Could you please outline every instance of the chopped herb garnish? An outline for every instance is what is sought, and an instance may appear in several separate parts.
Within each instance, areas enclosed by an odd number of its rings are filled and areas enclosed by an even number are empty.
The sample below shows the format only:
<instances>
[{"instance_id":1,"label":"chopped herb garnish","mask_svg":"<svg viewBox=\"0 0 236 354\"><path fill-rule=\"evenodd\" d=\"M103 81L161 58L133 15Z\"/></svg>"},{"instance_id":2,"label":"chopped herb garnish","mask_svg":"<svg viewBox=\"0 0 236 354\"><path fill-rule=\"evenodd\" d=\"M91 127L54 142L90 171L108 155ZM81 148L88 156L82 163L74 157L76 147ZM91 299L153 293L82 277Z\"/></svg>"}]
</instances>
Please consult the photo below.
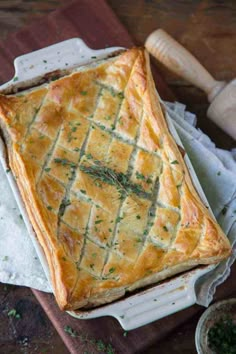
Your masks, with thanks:
<instances>
[{"instance_id":1,"label":"chopped herb garnish","mask_svg":"<svg viewBox=\"0 0 236 354\"><path fill-rule=\"evenodd\" d=\"M91 264L89 265L92 270L94 270L94 266L96 265L93 264Z\"/></svg>"},{"instance_id":2,"label":"chopped herb garnish","mask_svg":"<svg viewBox=\"0 0 236 354\"><path fill-rule=\"evenodd\" d=\"M96 343L97 350L101 352L101 351L105 353L106 349L106 345L104 344L102 340L98 340Z\"/></svg>"},{"instance_id":3,"label":"chopped herb garnish","mask_svg":"<svg viewBox=\"0 0 236 354\"><path fill-rule=\"evenodd\" d=\"M136 178L140 180L145 180L145 176L141 173L140 174L137 170L136 174Z\"/></svg>"},{"instance_id":4,"label":"chopped herb garnish","mask_svg":"<svg viewBox=\"0 0 236 354\"><path fill-rule=\"evenodd\" d=\"M98 57L94 56L91 56L91 59L96 59Z\"/></svg>"},{"instance_id":5,"label":"chopped herb garnish","mask_svg":"<svg viewBox=\"0 0 236 354\"><path fill-rule=\"evenodd\" d=\"M72 127L71 130L72 132L76 132L77 131L77 127Z\"/></svg>"},{"instance_id":6,"label":"chopped herb garnish","mask_svg":"<svg viewBox=\"0 0 236 354\"><path fill-rule=\"evenodd\" d=\"M102 186L100 182L96 181L94 182L95 186L100 187Z\"/></svg>"},{"instance_id":7,"label":"chopped herb garnish","mask_svg":"<svg viewBox=\"0 0 236 354\"><path fill-rule=\"evenodd\" d=\"M225 206L222 210L222 214L225 215L227 211L227 207Z\"/></svg>"},{"instance_id":8,"label":"chopped herb garnish","mask_svg":"<svg viewBox=\"0 0 236 354\"><path fill-rule=\"evenodd\" d=\"M50 212L52 209L53 208L49 205L48 204L47 208Z\"/></svg>"},{"instance_id":9,"label":"chopped herb garnish","mask_svg":"<svg viewBox=\"0 0 236 354\"><path fill-rule=\"evenodd\" d=\"M112 229L110 228L107 230L110 232L112 232Z\"/></svg>"},{"instance_id":10,"label":"chopped herb garnish","mask_svg":"<svg viewBox=\"0 0 236 354\"><path fill-rule=\"evenodd\" d=\"M8 317L12 317L18 319L22 318L20 317L22 316L18 313L17 313L16 309L12 309L7 313Z\"/></svg>"},{"instance_id":11,"label":"chopped herb garnish","mask_svg":"<svg viewBox=\"0 0 236 354\"><path fill-rule=\"evenodd\" d=\"M78 335L77 331L76 331L69 326L65 326L64 329L64 331L72 337L77 337Z\"/></svg>"},{"instance_id":12,"label":"chopped herb garnish","mask_svg":"<svg viewBox=\"0 0 236 354\"><path fill-rule=\"evenodd\" d=\"M9 173L11 170L9 168L4 172Z\"/></svg>"},{"instance_id":13,"label":"chopped herb garnish","mask_svg":"<svg viewBox=\"0 0 236 354\"><path fill-rule=\"evenodd\" d=\"M116 95L116 93L112 87L110 90L109 90L112 96L115 97Z\"/></svg>"},{"instance_id":14,"label":"chopped herb garnish","mask_svg":"<svg viewBox=\"0 0 236 354\"><path fill-rule=\"evenodd\" d=\"M119 216L116 218L116 222L118 223L124 218Z\"/></svg>"},{"instance_id":15,"label":"chopped herb garnish","mask_svg":"<svg viewBox=\"0 0 236 354\"><path fill-rule=\"evenodd\" d=\"M91 153L87 154L86 155L87 159L92 159L93 158Z\"/></svg>"},{"instance_id":16,"label":"chopped herb garnish","mask_svg":"<svg viewBox=\"0 0 236 354\"><path fill-rule=\"evenodd\" d=\"M217 175L220 176L221 174L220 170L219 172L218 170Z\"/></svg>"},{"instance_id":17,"label":"chopped herb garnish","mask_svg":"<svg viewBox=\"0 0 236 354\"><path fill-rule=\"evenodd\" d=\"M23 218L21 214L19 214L19 217L22 221L23 219Z\"/></svg>"},{"instance_id":18,"label":"chopped herb garnish","mask_svg":"<svg viewBox=\"0 0 236 354\"><path fill-rule=\"evenodd\" d=\"M40 135L39 138L40 139L44 139L45 136L44 135Z\"/></svg>"},{"instance_id":19,"label":"chopped herb garnish","mask_svg":"<svg viewBox=\"0 0 236 354\"><path fill-rule=\"evenodd\" d=\"M44 63L47 63L47 60L43 60Z\"/></svg>"},{"instance_id":20,"label":"chopped herb garnish","mask_svg":"<svg viewBox=\"0 0 236 354\"><path fill-rule=\"evenodd\" d=\"M127 337L128 332L126 330L123 334L124 337Z\"/></svg>"},{"instance_id":21,"label":"chopped herb garnish","mask_svg":"<svg viewBox=\"0 0 236 354\"><path fill-rule=\"evenodd\" d=\"M176 160L175 160L170 163L172 164L178 164L180 163Z\"/></svg>"},{"instance_id":22,"label":"chopped herb garnish","mask_svg":"<svg viewBox=\"0 0 236 354\"><path fill-rule=\"evenodd\" d=\"M66 159L56 158L54 158L54 162L57 163L59 163L63 165L64 166L68 165L74 168L75 166L76 168L76 164Z\"/></svg>"},{"instance_id":23,"label":"chopped herb garnish","mask_svg":"<svg viewBox=\"0 0 236 354\"><path fill-rule=\"evenodd\" d=\"M112 130L115 130L115 124L112 124L111 127Z\"/></svg>"},{"instance_id":24,"label":"chopped herb garnish","mask_svg":"<svg viewBox=\"0 0 236 354\"><path fill-rule=\"evenodd\" d=\"M50 81L54 81L58 79L60 77L57 75L52 76L50 79L52 80Z\"/></svg>"},{"instance_id":25,"label":"chopped herb garnish","mask_svg":"<svg viewBox=\"0 0 236 354\"><path fill-rule=\"evenodd\" d=\"M76 152L79 152L81 150L79 149L81 148L78 147L74 148L75 153Z\"/></svg>"},{"instance_id":26,"label":"chopped herb garnish","mask_svg":"<svg viewBox=\"0 0 236 354\"><path fill-rule=\"evenodd\" d=\"M50 168L45 168L44 170L47 172L48 172L52 169Z\"/></svg>"},{"instance_id":27,"label":"chopped herb garnish","mask_svg":"<svg viewBox=\"0 0 236 354\"><path fill-rule=\"evenodd\" d=\"M97 254L98 253L92 253L92 257L95 258L96 258Z\"/></svg>"},{"instance_id":28,"label":"chopped herb garnish","mask_svg":"<svg viewBox=\"0 0 236 354\"><path fill-rule=\"evenodd\" d=\"M148 230L146 228L143 233L145 236L148 235Z\"/></svg>"},{"instance_id":29,"label":"chopped herb garnish","mask_svg":"<svg viewBox=\"0 0 236 354\"><path fill-rule=\"evenodd\" d=\"M121 99L124 99L125 95L124 97L124 92L120 92L116 95Z\"/></svg>"},{"instance_id":30,"label":"chopped herb garnish","mask_svg":"<svg viewBox=\"0 0 236 354\"><path fill-rule=\"evenodd\" d=\"M71 203L69 199L64 199L61 204L62 207L65 208L70 205L71 205Z\"/></svg>"},{"instance_id":31,"label":"chopped herb garnish","mask_svg":"<svg viewBox=\"0 0 236 354\"><path fill-rule=\"evenodd\" d=\"M115 272L115 267L111 267L109 270L109 272L110 274Z\"/></svg>"},{"instance_id":32,"label":"chopped herb garnish","mask_svg":"<svg viewBox=\"0 0 236 354\"><path fill-rule=\"evenodd\" d=\"M111 120L111 116L109 115L105 117L105 120Z\"/></svg>"},{"instance_id":33,"label":"chopped herb garnish","mask_svg":"<svg viewBox=\"0 0 236 354\"><path fill-rule=\"evenodd\" d=\"M102 220L97 220L96 219L95 224L99 224L104 221Z\"/></svg>"},{"instance_id":34,"label":"chopped herb garnish","mask_svg":"<svg viewBox=\"0 0 236 354\"><path fill-rule=\"evenodd\" d=\"M105 130L107 128L103 125L102 125L99 127L103 130Z\"/></svg>"},{"instance_id":35,"label":"chopped herb garnish","mask_svg":"<svg viewBox=\"0 0 236 354\"><path fill-rule=\"evenodd\" d=\"M86 194L86 191L81 189L80 188L80 192L84 194Z\"/></svg>"},{"instance_id":36,"label":"chopped herb garnish","mask_svg":"<svg viewBox=\"0 0 236 354\"><path fill-rule=\"evenodd\" d=\"M84 96L87 95L87 91L81 91L80 94Z\"/></svg>"},{"instance_id":37,"label":"chopped herb garnish","mask_svg":"<svg viewBox=\"0 0 236 354\"><path fill-rule=\"evenodd\" d=\"M136 215L137 220L138 219L141 219L141 216L140 215Z\"/></svg>"},{"instance_id":38,"label":"chopped herb garnish","mask_svg":"<svg viewBox=\"0 0 236 354\"><path fill-rule=\"evenodd\" d=\"M166 226L163 226L163 228L167 233L168 229Z\"/></svg>"},{"instance_id":39,"label":"chopped herb garnish","mask_svg":"<svg viewBox=\"0 0 236 354\"><path fill-rule=\"evenodd\" d=\"M136 177L139 181L140 180L144 181L148 184L152 183L152 179L149 177L151 176L147 177L146 177L141 173L137 171L136 172Z\"/></svg>"},{"instance_id":40,"label":"chopped herb garnish","mask_svg":"<svg viewBox=\"0 0 236 354\"><path fill-rule=\"evenodd\" d=\"M18 77L16 75L13 79L13 82L18 81Z\"/></svg>"},{"instance_id":41,"label":"chopped herb garnish","mask_svg":"<svg viewBox=\"0 0 236 354\"><path fill-rule=\"evenodd\" d=\"M63 256L62 259L63 261L67 261L66 257Z\"/></svg>"}]
</instances>

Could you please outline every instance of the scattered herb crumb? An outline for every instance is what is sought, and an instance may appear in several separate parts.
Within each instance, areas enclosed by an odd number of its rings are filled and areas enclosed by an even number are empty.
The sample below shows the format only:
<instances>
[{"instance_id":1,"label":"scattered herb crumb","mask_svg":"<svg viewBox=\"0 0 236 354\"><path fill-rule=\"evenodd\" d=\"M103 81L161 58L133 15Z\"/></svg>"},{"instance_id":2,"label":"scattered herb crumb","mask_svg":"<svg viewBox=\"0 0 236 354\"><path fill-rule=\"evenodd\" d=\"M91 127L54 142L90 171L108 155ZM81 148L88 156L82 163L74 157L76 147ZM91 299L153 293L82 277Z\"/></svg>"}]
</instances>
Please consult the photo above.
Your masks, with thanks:
<instances>
[{"instance_id":1,"label":"scattered herb crumb","mask_svg":"<svg viewBox=\"0 0 236 354\"><path fill-rule=\"evenodd\" d=\"M81 91L80 94L84 96L87 95L87 91Z\"/></svg>"},{"instance_id":2,"label":"scattered herb crumb","mask_svg":"<svg viewBox=\"0 0 236 354\"><path fill-rule=\"evenodd\" d=\"M64 327L64 331L72 337L78 337L78 335L77 331L76 331L69 326L68 325Z\"/></svg>"},{"instance_id":3,"label":"scattered herb crumb","mask_svg":"<svg viewBox=\"0 0 236 354\"><path fill-rule=\"evenodd\" d=\"M18 313L17 313L16 309L12 309L7 313L8 317L12 317L18 319L22 318L20 317L22 316Z\"/></svg>"},{"instance_id":4,"label":"scattered herb crumb","mask_svg":"<svg viewBox=\"0 0 236 354\"><path fill-rule=\"evenodd\" d=\"M13 82L18 81L18 77L16 75L13 79Z\"/></svg>"},{"instance_id":5,"label":"scattered herb crumb","mask_svg":"<svg viewBox=\"0 0 236 354\"><path fill-rule=\"evenodd\" d=\"M119 91L118 96L120 99L124 99L125 95L124 97L124 92L120 92Z\"/></svg>"},{"instance_id":6,"label":"scattered herb crumb","mask_svg":"<svg viewBox=\"0 0 236 354\"><path fill-rule=\"evenodd\" d=\"M104 221L100 219L101 220L97 220L96 219L95 224L99 224Z\"/></svg>"},{"instance_id":7,"label":"scattered herb crumb","mask_svg":"<svg viewBox=\"0 0 236 354\"><path fill-rule=\"evenodd\" d=\"M227 211L227 207L225 206L222 210L222 214L225 215Z\"/></svg>"},{"instance_id":8,"label":"scattered herb crumb","mask_svg":"<svg viewBox=\"0 0 236 354\"><path fill-rule=\"evenodd\" d=\"M180 163L176 160L175 160L170 163L172 164L178 164Z\"/></svg>"}]
</instances>

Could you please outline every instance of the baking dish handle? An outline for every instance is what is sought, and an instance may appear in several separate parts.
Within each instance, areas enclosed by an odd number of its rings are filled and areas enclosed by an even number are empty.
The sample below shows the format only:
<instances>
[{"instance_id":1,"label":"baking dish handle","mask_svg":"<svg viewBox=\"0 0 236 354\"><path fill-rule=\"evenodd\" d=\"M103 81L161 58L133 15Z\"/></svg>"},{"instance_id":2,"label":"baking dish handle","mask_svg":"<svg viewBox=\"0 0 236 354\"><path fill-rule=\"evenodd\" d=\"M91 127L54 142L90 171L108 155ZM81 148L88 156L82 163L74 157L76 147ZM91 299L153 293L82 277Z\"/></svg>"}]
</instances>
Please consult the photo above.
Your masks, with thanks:
<instances>
[{"instance_id":1,"label":"baking dish handle","mask_svg":"<svg viewBox=\"0 0 236 354\"><path fill-rule=\"evenodd\" d=\"M121 313L121 307L118 314L113 313L113 315L120 323L125 330L130 330L147 324L167 316L190 306L196 303L195 283L200 276L208 272L213 267L209 266L202 269L187 273L161 285L147 291L145 295L145 299L138 295L135 296L133 300L129 304L129 306L123 308L123 313Z\"/></svg>"},{"instance_id":2,"label":"baking dish handle","mask_svg":"<svg viewBox=\"0 0 236 354\"><path fill-rule=\"evenodd\" d=\"M188 307L196 303L195 284L198 279L203 275L212 270L212 266L204 266L174 278L140 293L126 298L126 299L118 301L100 308L91 310L83 313L82 311L70 311L69 314L76 318L83 319L87 319L105 316L111 316L116 318L120 323L124 330L131 330L142 326L162 318Z\"/></svg>"},{"instance_id":3,"label":"baking dish handle","mask_svg":"<svg viewBox=\"0 0 236 354\"><path fill-rule=\"evenodd\" d=\"M99 50L94 50L90 48L79 38L73 38L71 39L57 43L48 47L31 52L18 57L14 60L15 74L11 80L0 87L1 91L9 90L12 86L16 92L18 87L23 87L38 78L42 77L48 73L52 73L58 70L62 71L74 68L78 66L84 65L94 61L108 57L112 53L119 51L124 48L118 47L112 47Z\"/></svg>"}]
</instances>

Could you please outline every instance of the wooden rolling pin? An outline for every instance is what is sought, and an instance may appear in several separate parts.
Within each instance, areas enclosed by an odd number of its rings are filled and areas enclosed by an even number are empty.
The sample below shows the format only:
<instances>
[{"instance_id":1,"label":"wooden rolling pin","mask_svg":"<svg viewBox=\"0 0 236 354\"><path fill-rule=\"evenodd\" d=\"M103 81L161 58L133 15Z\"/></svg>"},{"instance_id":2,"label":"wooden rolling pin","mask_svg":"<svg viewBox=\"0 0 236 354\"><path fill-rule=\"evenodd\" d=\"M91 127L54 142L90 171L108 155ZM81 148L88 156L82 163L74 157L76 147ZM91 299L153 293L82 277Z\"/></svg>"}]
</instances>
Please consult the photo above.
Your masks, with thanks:
<instances>
[{"instance_id":1,"label":"wooden rolling pin","mask_svg":"<svg viewBox=\"0 0 236 354\"><path fill-rule=\"evenodd\" d=\"M219 126L223 130L236 140L236 78L227 84L223 81L216 81L210 74L198 61L194 56L162 29L158 29L149 35L145 43L146 49L161 63L170 70L195 86L203 90L206 94L210 103L211 103L207 111L207 116Z\"/></svg>"}]
</instances>

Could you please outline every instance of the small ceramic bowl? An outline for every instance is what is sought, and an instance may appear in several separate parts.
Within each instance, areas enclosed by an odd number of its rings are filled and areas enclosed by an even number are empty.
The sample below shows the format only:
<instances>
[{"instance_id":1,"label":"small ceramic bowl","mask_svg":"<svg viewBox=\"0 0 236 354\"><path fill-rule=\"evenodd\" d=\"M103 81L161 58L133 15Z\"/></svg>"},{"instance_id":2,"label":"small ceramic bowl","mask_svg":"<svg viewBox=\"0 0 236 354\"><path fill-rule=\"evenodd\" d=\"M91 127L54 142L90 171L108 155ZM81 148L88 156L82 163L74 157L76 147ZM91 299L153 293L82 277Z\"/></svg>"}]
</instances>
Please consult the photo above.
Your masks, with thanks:
<instances>
[{"instance_id":1,"label":"small ceramic bowl","mask_svg":"<svg viewBox=\"0 0 236 354\"><path fill-rule=\"evenodd\" d=\"M228 314L233 320L236 320L236 298L232 298L218 302L212 305L204 312L200 318L196 328L195 337L195 343L198 354L217 354L209 348L208 343L208 333L211 327L216 323L223 317Z\"/></svg>"}]
</instances>

